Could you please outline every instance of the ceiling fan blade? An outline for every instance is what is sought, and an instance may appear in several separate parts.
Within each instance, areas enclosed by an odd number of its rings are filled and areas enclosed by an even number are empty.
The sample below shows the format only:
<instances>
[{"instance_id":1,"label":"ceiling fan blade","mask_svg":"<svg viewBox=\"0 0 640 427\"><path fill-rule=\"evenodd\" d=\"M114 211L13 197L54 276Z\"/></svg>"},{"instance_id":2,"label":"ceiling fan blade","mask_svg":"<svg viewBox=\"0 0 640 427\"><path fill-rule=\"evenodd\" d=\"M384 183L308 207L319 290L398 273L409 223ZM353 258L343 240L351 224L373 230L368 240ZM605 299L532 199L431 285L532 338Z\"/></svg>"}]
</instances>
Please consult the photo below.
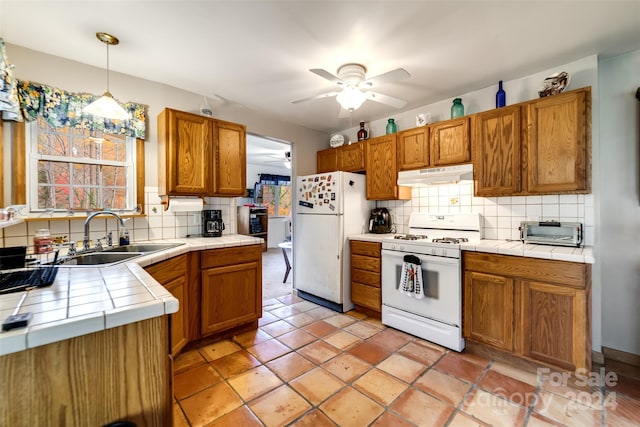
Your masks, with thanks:
<instances>
[{"instance_id":1,"label":"ceiling fan blade","mask_svg":"<svg viewBox=\"0 0 640 427\"><path fill-rule=\"evenodd\" d=\"M399 68L394 70L375 76L364 81L360 86L368 87L372 87L379 84L387 82L403 80L411 76L407 71L402 68Z\"/></svg>"},{"instance_id":2,"label":"ceiling fan blade","mask_svg":"<svg viewBox=\"0 0 640 427\"><path fill-rule=\"evenodd\" d=\"M339 92L327 92L329 93L325 93L310 97L292 101L290 102L295 104L312 100L330 97L336 96Z\"/></svg>"},{"instance_id":3,"label":"ceiling fan blade","mask_svg":"<svg viewBox=\"0 0 640 427\"><path fill-rule=\"evenodd\" d=\"M343 80L336 76L323 69L309 69L309 71L333 83L340 84L344 84Z\"/></svg>"},{"instance_id":4,"label":"ceiling fan blade","mask_svg":"<svg viewBox=\"0 0 640 427\"><path fill-rule=\"evenodd\" d=\"M396 108L401 108L406 105L407 101L386 95L374 92L369 91L364 93L367 95L367 99L395 107Z\"/></svg>"}]
</instances>

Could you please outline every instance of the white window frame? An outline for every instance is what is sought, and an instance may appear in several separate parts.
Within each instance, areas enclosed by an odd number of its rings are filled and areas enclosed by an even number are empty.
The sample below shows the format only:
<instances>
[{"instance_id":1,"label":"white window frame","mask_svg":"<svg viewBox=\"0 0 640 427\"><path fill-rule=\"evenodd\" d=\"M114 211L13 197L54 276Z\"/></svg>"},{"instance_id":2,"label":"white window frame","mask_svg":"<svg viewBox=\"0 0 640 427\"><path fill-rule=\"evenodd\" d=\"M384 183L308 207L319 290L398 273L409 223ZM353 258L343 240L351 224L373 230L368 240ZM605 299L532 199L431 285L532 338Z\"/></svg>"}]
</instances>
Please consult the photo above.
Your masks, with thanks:
<instances>
[{"instance_id":1,"label":"white window frame","mask_svg":"<svg viewBox=\"0 0 640 427\"><path fill-rule=\"evenodd\" d=\"M37 150L39 129L38 120L34 120L25 124L26 153L26 178L27 198L29 205L29 211L33 213L39 213L46 212L46 209L38 208L38 160L48 160L61 161L84 164L115 166L124 166L126 170L126 209L117 209L118 212L135 213L137 204L136 195L136 139L127 135L125 144L126 150L126 158L124 162L72 157L67 157L39 154ZM69 209L58 209L54 212L67 212Z\"/></svg>"}]
</instances>

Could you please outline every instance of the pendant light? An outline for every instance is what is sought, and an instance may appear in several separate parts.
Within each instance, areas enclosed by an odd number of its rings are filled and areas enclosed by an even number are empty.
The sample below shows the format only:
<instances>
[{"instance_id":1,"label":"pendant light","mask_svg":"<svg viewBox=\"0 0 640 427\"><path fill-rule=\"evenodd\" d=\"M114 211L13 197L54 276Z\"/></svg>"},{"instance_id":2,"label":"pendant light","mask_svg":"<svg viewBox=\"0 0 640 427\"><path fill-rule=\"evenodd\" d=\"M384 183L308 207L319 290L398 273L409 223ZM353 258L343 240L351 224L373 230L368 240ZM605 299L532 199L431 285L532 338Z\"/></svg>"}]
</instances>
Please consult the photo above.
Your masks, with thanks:
<instances>
[{"instance_id":1,"label":"pendant light","mask_svg":"<svg viewBox=\"0 0 640 427\"><path fill-rule=\"evenodd\" d=\"M128 119L130 116L118 102L113 97L109 90L109 45L115 45L119 44L118 38L110 34L102 32L97 32L96 36L100 41L106 44L107 48L107 90L100 98L83 108L83 112L110 119L123 120Z\"/></svg>"}]
</instances>

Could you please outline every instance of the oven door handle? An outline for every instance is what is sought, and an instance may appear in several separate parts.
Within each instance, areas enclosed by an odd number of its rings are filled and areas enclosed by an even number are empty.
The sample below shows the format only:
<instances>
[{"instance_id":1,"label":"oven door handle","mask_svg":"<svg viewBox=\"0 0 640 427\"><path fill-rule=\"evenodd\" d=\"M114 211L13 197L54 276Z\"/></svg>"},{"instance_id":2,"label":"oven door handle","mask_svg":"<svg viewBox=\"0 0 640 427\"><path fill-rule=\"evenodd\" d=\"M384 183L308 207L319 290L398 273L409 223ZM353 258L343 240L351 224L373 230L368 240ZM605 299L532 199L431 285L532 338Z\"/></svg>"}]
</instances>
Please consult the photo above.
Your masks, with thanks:
<instances>
[{"instance_id":1,"label":"oven door handle","mask_svg":"<svg viewBox=\"0 0 640 427\"><path fill-rule=\"evenodd\" d=\"M453 258L412 253L413 252L402 252L383 249L381 252L381 257L388 257L393 258L397 260L402 264L405 255L413 255L419 258L423 263L447 265L456 265L460 264L460 258Z\"/></svg>"}]
</instances>

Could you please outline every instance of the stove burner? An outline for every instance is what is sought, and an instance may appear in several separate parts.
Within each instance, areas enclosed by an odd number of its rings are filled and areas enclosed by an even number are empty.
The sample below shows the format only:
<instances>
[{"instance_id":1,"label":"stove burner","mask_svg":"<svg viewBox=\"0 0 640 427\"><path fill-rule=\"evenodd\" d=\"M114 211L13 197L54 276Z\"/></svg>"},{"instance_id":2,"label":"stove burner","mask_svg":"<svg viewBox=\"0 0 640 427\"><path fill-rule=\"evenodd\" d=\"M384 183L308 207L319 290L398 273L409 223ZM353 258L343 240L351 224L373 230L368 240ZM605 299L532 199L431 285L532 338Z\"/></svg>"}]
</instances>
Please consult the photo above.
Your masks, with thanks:
<instances>
[{"instance_id":1,"label":"stove burner","mask_svg":"<svg viewBox=\"0 0 640 427\"><path fill-rule=\"evenodd\" d=\"M425 235L417 235L408 234L404 235L396 235L395 234L394 239L401 240L414 240L425 239L428 237Z\"/></svg>"},{"instance_id":2,"label":"stove burner","mask_svg":"<svg viewBox=\"0 0 640 427\"><path fill-rule=\"evenodd\" d=\"M443 237L441 238L435 238L431 241L437 243L445 243L458 244L462 242L468 242L468 239L463 237L459 238L449 237Z\"/></svg>"}]
</instances>

